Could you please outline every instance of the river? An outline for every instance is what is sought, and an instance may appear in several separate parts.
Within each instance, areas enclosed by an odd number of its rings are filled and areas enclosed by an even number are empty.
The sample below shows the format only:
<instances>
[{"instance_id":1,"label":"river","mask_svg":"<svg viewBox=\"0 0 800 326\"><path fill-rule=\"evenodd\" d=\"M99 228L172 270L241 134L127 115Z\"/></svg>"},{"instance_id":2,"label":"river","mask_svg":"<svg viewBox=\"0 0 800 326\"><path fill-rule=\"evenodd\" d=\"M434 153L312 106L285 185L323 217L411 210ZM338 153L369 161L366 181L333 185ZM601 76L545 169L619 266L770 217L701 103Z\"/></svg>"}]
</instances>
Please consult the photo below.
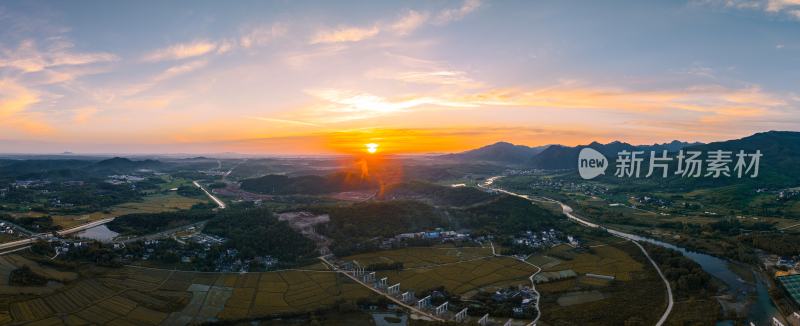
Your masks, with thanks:
<instances>
[{"instance_id":1,"label":"river","mask_svg":"<svg viewBox=\"0 0 800 326\"><path fill-rule=\"evenodd\" d=\"M768 287L762 275L754 271L756 282L755 287L747 283L729 268L729 261L710 255L690 250L665 242L651 238L631 234L603 227L610 233L620 237L642 242L646 242L663 247L675 250L699 264L703 270L723 282L727 287L727 292L738 303L747 304L751 294L755 294L755 300L748 306L747 321L752 322L756 325L771 325L771 318L780 314L768 294ZM547 200L560 204L563 212L566 216L582 225L592 228L602 227L572 214L573 209L565 204L551 199ZM529 196L517 194L509 191L489 187L498 177L493 177L486 180L484 187L530 200ZM730 321L724 321L717 324L718 326L734 324Z\"/></svg>"},{"instance_id":2,"label":"river","mask_svg":"<svg viewBox=\"0 0 800 326\"><path fill-rule=\"evenodd\" d=\"M684 248L676 246L672 244L646 237L615 231L613 233L622 233L627 238L642 242L646 242L678 251L688 258L696 262L701 266L703 270L721 281L728 287L727 292L735 299L737 303L744 303L749 300L749 296L755 292L756 299L749 306L748 316L747 321L755 323L757 325L769 325L773 316L779 315L778 311L768 294L768 288L766 282L761 275L754 271L756 283L755 287L743 280L729 268L729 261L710 255L688 250ZM733 325L733 323L726 322L722 322L717 325Z\"/></svg>"}]
</instances>

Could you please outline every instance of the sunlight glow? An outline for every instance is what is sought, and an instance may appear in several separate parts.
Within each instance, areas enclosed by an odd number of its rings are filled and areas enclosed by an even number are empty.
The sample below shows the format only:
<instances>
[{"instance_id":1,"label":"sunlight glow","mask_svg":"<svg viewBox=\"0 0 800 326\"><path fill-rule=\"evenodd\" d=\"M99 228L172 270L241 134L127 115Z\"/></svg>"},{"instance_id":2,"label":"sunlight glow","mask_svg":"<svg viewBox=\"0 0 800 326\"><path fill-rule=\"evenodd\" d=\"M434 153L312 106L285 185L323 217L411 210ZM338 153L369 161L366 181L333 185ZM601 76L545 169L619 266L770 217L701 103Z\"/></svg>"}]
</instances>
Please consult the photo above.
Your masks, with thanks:
<instances>
[{"instance_id":1,"label":"sunlight glow","mask_svg":"<svg viewBox=\"0 0 800 326\"><path fill-rule=\"evenodd\" d=\"M369 144L365 144L366 148L367 148L367 152L372 153L376 153L379 145L375 143L367 143Z\"/></svg>"}]
</instances>

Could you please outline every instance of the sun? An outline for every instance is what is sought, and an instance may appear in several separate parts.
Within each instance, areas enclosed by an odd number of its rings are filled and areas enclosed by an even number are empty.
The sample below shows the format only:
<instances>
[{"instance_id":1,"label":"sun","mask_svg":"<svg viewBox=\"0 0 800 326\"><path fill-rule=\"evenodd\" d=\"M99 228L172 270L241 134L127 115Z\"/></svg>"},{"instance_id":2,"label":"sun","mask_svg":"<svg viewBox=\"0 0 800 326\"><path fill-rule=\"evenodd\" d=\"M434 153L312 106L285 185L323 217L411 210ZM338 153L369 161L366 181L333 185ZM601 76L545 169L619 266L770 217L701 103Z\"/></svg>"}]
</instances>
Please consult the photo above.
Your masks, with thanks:
<instances>
[{"instance_id":1,"label":"sun","mask_svg":"<svg viewBox=\"0 0 800 326\"><path fill-rule=\"evenodd\" d=\"M372 154L377 152L379 145L375 143L369 143L364 145L367 149L367 153L368 152Z\"/></svg>"}]
</instances>

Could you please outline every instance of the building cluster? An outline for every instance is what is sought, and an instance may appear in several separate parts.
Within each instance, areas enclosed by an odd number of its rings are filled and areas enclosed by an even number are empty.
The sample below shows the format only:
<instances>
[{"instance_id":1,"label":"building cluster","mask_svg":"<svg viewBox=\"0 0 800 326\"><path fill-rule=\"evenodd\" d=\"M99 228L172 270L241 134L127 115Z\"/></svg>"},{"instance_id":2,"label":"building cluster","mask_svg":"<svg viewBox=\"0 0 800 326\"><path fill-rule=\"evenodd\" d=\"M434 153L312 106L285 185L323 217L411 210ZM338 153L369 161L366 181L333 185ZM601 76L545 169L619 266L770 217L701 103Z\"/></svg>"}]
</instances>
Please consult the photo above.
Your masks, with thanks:
<instances>
[{"instance_id":1,"label":"building cluster","mask_svg":"<svg viewBox=\"0 0 800 326\"><path fill-rule=\"evenodd\" d=\"M433 230L420 232L404 233L396 235L394 237L383 239L380 246L382 248L390 248L405 241L412 240L428 240L442 243L464 241L472 241L470 234L449 230L445 230L441 228L438 228Z\"/></svg>"},{"instance_id":2,"label":"building cluster","mask_svg":"<svg viewBox=\"0 0 800 326\"><path fill-rule=\"evenodd\" d=\"M58 254L64 254L76 249L82 248L87 245L86 241L82 241L70 239L51 237L50 242L57 255Z\"/></svg>"},{"instance_id":3,"label":"building cluster","mask_svg":"<svg viewBox=\"0 0 800 326\"><path fill-rule=\"evenodd\" d=\"M534 310L538 299L539 299L537 293L527 286L523 286L519 288L507 288L496 291L492 296L493 301L500 303L519 300L519 305L512 308L512 310L514 317L524 317L530 310Z\"/></svg>"},{"instance_id":4,"label":"building cluster","mask_svg":"<svg viewBox=\"0 0 800 326\"><path fill-rule=\"evenodd\" d=\"M541 189L562 192L572 192L581 193L588 196L599 196L604 195L608 192L608 188L599 184L583 182L575 182L545 178L540 178L530 183L530 189Z\"/></svg>"},{"instance_id":5,"label":"building cluster","mask_svg":"<svg viewBox=\"0 0 800 326\"><path fill-rule=\"evenodd\" d=\"M565 243L564 238L568 244L574 247L580 247L580 242L576 237L569 235L565 237L563 234L553 229L538 232L529 230L513 238L513 245L522 246L538 249L546 249L560 244Z\"/></svg>"},{"instance_id":6,"label":"building cluster","mask_svg":"<svg viewBox=\"0 0 800 326\"><path fill-rule=\"evenodd\" d=\"M105 182L115 185L130 184L146 180L144 177L132 175L126 175L109 175Z\"/></svg>"},{"instance_id":7,"label":"building cluster","mask_svg":"<svg viewBox=\"0 0 800 326\"><path fill-rule=\"evenodd\" d=\"M0 222L0 233L11 235L14 235L16 231L15 230L14 225L11 224L6 222Z\"/></svg>"},{"instance_id":8,"label":"building cluster","mask_svg":"<svg viewBox=\"0 0 800 326\"><path fill-rule=\"evenodd\" d=\"M665 208L673 203L668 200L660 198L647 195L642 195L640 196L632 197L633 200L640 204L645 205L658 206L656 207Z\"/></svg>"},{"instance_id":9,"label":"building cluster","mask_svg":"<svg viewBox=\"0 0 800 326\"><path fill-rule=\"evenodd\" d=\"M30 188L34 188L44 186L50 183L50 181L48 180L35 179L31 180L17 180L14 182L10 184L10 186L16 189L23 188L25 189Z\"/></svg>"}]
</instances>

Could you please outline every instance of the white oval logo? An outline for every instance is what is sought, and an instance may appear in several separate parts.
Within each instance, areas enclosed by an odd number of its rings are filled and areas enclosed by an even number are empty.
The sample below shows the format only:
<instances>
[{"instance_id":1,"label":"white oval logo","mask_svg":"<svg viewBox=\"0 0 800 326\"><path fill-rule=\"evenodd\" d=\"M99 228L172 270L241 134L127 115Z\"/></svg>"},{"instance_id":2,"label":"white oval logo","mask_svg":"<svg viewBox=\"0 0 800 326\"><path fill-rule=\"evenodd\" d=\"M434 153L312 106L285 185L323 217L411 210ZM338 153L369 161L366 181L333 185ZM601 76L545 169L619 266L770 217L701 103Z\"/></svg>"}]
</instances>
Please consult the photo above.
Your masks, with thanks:
<instances>
[{"instance_id":1,"label":"white oval logo","mask_svg":"<svg viewBox=\"0 0 800 326\"><path fill-rule=\"evenodd\" d=\"M587 147L582 149L579 154L578 163L578 172L583 179L593 179L599 175L604 174L608 164L608 162L605 156L596 150Z\"/></svg>"}]
</instances>

